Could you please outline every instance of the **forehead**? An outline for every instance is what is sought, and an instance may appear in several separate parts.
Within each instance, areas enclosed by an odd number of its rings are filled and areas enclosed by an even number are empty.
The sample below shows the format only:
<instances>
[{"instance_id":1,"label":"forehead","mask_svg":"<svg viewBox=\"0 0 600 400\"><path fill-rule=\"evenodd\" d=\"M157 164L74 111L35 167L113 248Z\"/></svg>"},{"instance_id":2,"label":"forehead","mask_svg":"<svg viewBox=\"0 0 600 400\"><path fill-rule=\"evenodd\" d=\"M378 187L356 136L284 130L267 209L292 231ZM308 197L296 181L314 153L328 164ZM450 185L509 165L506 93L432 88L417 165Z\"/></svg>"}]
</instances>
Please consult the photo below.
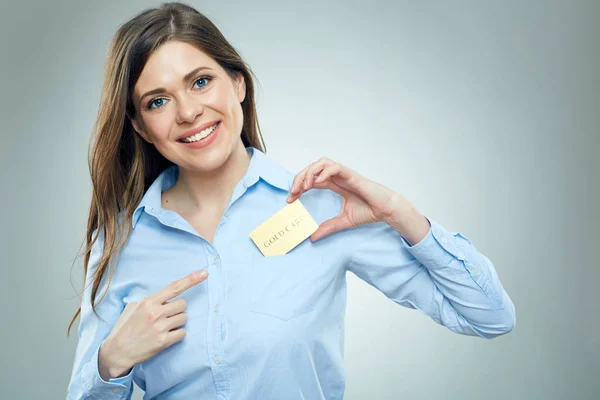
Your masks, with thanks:
<instances>
[{"instance_id":1,"label":"forehead","mask_svg":"<svg viewBox=\"0 0 600 400\"><path fill-rule=\"evenodd\" d=\"M140 96L143 92L159 87L163 87L168 88L182 83L182 78L193 69L201 66L205 66L217 71L219 67L215 61L203 51L188 43L179 41L169 41L159 47L151 54L143 68L134 88L134 92L136 97Z\"/></svg>"}]
</instances>

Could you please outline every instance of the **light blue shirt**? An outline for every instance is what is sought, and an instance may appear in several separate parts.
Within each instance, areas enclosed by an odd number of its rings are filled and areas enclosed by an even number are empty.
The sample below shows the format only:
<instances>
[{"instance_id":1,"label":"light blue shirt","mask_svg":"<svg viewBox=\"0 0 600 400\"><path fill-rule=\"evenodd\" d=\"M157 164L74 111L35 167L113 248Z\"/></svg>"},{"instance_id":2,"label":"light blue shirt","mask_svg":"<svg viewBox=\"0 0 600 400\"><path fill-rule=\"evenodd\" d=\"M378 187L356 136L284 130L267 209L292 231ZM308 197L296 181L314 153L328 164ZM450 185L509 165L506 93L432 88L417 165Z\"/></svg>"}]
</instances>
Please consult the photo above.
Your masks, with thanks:
<instances>
[{"instance_id":1,"label":"light blue shirt","mask_svg":"<svg viewBox=\"0 0 600 400\"><path fill-rule=\"evenodd\" d=\"M79 336L67 399L130 399L134 381L145 393L144 399L280 400L284 399L337 400L343 398L345 388L344 349L344 319L346 304L346 272L351 271L399 305L418 310L453 332L490 339L511 331L515 324L515 307L500 282L492 262L461 233L448 231L430 218L431 227L425 238L413 246L386 223L366 224L332 234L314 242L308 238L285 255L264 257L249 236L250 232L284 206L295 175L256 148L247 147L252 157L246 173L236 186L211 243L196 232L187 221L175 212L161 208L161 193L176 182L179 168L174 165L163 171L148 189L133 216L133 231L121 252L108 294L96 309L106 322L100 321L90 309L91 277L99 260L103 244L102 232L91 253L82 305ZM129 302L138 302L174 281L200 269L209 270L208 279L178 296L187 300L185 338L134 367L127 376L104 382L98 372L98 349ZM342 205L340 194L324 189L311 189L299 198L318 225L337 215ZM104 292L106 280L102 281L98 297Z\"/></svg>"}]
</instances>

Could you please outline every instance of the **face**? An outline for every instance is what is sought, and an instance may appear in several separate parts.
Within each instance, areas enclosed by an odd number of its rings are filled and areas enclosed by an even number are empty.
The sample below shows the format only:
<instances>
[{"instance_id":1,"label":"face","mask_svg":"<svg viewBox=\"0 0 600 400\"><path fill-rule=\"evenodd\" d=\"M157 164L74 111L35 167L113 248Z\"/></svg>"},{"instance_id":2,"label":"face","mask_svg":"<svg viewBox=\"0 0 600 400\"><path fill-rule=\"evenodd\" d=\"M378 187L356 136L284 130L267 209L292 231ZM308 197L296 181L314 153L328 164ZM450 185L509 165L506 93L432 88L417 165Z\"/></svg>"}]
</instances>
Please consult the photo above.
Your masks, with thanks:
<instances>
[{"instance_id":1,"label":"face","mask_svg":"<svg viewBox=\"0 0 600 400\"><path fill-rule=\"evenodd\" d=\"M243 123L243 115L241 104L245 96L245 83L241 73L234 79L209 56L190 44L177 41L169 41L157 49L148 59L134 88L133 98L137 116L132 122L134 128L144 140L153 144L162 155L185 170L206 172L218 168L236 151L245 150L240 136ZM182 142L181 136L188 137L193 130L218 123L217 128L207 137L193 143ZM196 135L192 139L198 139L211 131L209 130ZM161 88L160 92L146 93Z\"/></svg>"}]
</instances>

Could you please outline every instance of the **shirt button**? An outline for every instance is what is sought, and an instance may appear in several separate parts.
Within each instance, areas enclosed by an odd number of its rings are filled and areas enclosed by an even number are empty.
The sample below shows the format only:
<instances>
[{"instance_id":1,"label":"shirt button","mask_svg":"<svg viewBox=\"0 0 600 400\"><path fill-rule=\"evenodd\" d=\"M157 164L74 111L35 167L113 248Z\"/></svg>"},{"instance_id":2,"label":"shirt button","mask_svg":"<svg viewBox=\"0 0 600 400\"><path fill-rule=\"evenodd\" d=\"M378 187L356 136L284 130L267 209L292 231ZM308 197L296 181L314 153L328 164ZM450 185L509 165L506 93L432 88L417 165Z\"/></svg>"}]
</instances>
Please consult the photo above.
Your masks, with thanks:
<instances>
[{"instance_id":1,"label":"shirt button","mask_svg":"<svg viewBox=\"0 0 600 400\"><path fill-rule=\"evenodd\" d=\"M220 358L217 356L215 356L215 362L216 364L220 364L221 362Z\"/></svg>"},{"instance_id":2,"label":"shirt button","mask_svg":"<svg viewBox=\"0 0 600 400\"><path fill-rule=\"evenodd\" d=\"M215 313L218 313L220 309L220 308L219 304L217 304L214 309Z\"/></svg>"},{"instance_id":3,"label":"shirt button","mask_svg":"<svg viewBox=\"0 0 600 400\"><path fill-rule=\"evenodd\" d=\"M213 262L214 260L214 264L218 264L219 260L219 257L217 256L215 256Z\"/></svg>"},{"instance_id":4,"label":"shirt button","mask_svg":"<svg viewBox=\"0 0 600 400\"><path fill-rule=\"evenodd\" d=\"M447 244L447 241L444 237L441 239L441 243L446 244Z\"/></svg>"}]
</instances>

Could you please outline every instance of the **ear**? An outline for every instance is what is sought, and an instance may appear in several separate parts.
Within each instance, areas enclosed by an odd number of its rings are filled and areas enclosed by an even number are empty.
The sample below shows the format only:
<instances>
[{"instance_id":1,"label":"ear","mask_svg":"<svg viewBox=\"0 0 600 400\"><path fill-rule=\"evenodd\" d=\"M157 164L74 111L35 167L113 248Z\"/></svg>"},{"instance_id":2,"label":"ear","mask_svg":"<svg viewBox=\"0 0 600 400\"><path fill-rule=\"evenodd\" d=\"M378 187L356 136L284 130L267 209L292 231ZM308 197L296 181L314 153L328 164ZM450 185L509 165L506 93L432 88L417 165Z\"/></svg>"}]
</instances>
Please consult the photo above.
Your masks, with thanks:
<instances>
[{"instance_id":1,"label":"ear","mask_svg":"<svg viewBox=\"0 0 600 400\"><path fill-rule=\"evenodd\" d=\"M149 138L147 134L143 131L141 130L140 125L138 120L134 118L135 119L131 119L132 124L136 132L146 141L151 144L152 142Z\"/></svg>"},{"instance_id":2,"label":"ear","mask_svg":"<svg viewBox=\"0 0 600 400\"><path fill-rule=\"evenodd\" d=\"M246 85L243 74L241 72L237 72L236 77L236 81L235 81L237 88L237 92L238 98L240 103L244 101L246 93Z\"/></svg>"}]
</instances>

